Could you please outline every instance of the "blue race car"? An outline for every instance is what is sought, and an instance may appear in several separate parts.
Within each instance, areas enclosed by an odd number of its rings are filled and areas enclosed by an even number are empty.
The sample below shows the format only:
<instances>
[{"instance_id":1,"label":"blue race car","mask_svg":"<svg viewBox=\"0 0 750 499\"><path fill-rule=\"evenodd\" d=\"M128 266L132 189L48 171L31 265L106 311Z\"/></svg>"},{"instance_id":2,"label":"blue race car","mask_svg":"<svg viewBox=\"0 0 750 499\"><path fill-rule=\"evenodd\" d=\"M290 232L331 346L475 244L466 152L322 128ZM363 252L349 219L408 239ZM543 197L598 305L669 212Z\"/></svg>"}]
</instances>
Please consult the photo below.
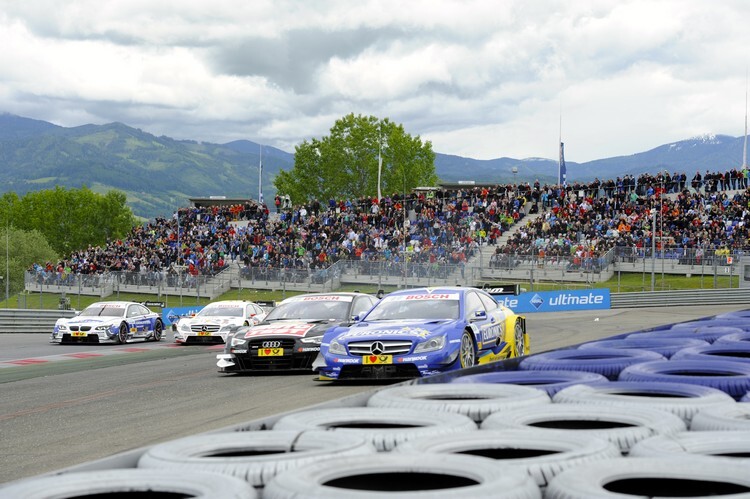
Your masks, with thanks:
<instances>
[{"instance_id":1,"label":"blue race car","mask_svg":"<svg viewBox=\"0 0 750 499\"><path fill-rule=\"evenodd\" d=\"M529 347L525 317L516 315L512 310L500 304L489 294L479 289L460 287L441 287L404 290L388 294L358 322L348 327L333 328L324 334L320 354L313 365L321 380L414 378L529 354Z\"/></svg>"}]
</instances>

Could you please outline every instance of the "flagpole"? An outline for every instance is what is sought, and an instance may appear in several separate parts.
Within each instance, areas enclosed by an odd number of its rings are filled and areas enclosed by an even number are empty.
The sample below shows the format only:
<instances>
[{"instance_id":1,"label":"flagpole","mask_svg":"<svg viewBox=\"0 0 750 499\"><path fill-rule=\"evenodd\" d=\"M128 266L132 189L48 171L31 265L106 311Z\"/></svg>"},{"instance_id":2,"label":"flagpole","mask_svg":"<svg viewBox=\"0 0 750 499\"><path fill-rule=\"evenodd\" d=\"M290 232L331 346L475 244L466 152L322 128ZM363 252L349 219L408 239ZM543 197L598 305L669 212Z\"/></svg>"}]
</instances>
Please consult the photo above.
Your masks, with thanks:
<instances>
[{"instance_id":1,"label":"flagpole","mask_svg":"<svg viewBox=\"0 0 750 499\"><path fill-rule=\"evenodd\" d=\"M748 91L747 89L748 85L748 81L747 68L746 70L746 81L745 118L744 138L743 151L743 162L742 167L747 169L747 139L748 135L747 128L747 123L748 95Z\"/></svg>"},{"instance_id":2,"label":"flagpole","mask_svg":"<svg viewBox=\"0 0 750 499\"><path fill-rule=\"evenodd\" d=\"M258 202L263 205L264 199L263 201L262 184L262 168L263 170L262 161L262 145L259 145L260 153L259 158L259 173Z\"/></svg>"},{"instance_id":3,"label":"flagpole","mask_svg":"<svg viewBox=\"0 0 750 499\"><path fill-rule=\"evenodd\" d=\"M377 195L378 203L382 199L381 188L381 183L382 161L382 151L381 153L382 145L382 137L381 132L379 126L379 130L378 147L379 145L378 154L378 188Z\"/></svg>"}]
</instances>

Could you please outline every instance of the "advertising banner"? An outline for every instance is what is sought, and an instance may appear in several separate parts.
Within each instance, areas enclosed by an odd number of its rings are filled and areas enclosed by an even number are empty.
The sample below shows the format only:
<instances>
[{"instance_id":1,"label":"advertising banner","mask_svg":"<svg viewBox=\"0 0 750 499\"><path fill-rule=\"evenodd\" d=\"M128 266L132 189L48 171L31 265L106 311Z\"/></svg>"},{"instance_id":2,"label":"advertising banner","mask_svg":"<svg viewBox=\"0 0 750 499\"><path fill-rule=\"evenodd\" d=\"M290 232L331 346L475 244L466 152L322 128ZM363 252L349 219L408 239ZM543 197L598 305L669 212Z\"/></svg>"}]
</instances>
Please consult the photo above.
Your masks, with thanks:
<instances>
[{"instance_id":1,"label":"advertising banner","mask_svg":"<svg viewBox=\"0 0 750 499\"><path fill-rule=\"evenodd\" d=\"M583 310L606 309L611 308L610 295L610 289L602 289L526 292L517 296L493 294L494 299L517 313L552 312Z\"/></svg>"},{"instance_id":2,"label":"advertising banner","mask_svg":"<svg viewBox=\"0 0 750 499\"><path fill-rule=\"evenodd\" d=\"M162 310L162 320L165 326L169 326L178 319L182 317L192 316L198 313L205 306L201 305L197 305L190 307L172 307L166 308Z\"/></svg>"}]
</instances>

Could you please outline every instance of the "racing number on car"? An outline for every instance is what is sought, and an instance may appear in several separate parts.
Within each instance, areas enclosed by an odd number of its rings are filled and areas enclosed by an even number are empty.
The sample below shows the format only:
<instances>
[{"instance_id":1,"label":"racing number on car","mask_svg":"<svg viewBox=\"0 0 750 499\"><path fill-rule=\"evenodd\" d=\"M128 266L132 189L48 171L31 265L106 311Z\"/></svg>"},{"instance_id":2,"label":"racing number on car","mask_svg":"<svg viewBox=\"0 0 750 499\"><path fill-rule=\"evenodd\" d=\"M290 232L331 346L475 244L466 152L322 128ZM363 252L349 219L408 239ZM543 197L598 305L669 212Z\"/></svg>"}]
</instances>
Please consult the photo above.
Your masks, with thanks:
<instances>
[{"instance_id":1,"label":"racing number on car","mask_svg":"<svg viewBox=\"0 0 750 499\"><path fill-rule=\"evenodd\" d=\"M373 365L392 364L392 355L371 355L363 357L363 365Z\"/></svg>"}]
</instances>

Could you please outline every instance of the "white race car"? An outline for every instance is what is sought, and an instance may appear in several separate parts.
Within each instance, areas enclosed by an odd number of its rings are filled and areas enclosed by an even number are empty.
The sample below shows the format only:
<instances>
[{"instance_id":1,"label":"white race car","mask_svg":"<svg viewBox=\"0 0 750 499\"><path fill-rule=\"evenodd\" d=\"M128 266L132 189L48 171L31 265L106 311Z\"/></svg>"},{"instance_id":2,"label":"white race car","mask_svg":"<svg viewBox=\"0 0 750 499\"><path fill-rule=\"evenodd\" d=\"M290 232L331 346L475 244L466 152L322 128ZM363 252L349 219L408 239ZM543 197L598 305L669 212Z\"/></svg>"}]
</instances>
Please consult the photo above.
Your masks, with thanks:
<instances>
[{"instance_id":1,"label":"white race car","mask_svg":"<svg viewBox=\"0 0 750 499\"><path fill-rule=\"evenodd\" d=\"M185 344L225 343L227 335L235 331L238 327L256 325L266 317L266 311L259 305L250 301L236 300L228 300L210 303L194 316L181 318L178 323L174 335L175 342Z\"/></svg>"},{"instance_id":2,"label":"white race car","mask_svg":"<svg viewBox=\"0 0 750 499\"><path fill-rule=\"evenodd\" d=\"M61 318L57 320L50 339L50 343L114 343L121 344L133 339L143 339L149 341L160 341L163 333L163 323L158 313L152 311L144 305L135 302L114 301L110 302L98 302L90 305L73 318Z\"/></svg>"}]
</instances>

